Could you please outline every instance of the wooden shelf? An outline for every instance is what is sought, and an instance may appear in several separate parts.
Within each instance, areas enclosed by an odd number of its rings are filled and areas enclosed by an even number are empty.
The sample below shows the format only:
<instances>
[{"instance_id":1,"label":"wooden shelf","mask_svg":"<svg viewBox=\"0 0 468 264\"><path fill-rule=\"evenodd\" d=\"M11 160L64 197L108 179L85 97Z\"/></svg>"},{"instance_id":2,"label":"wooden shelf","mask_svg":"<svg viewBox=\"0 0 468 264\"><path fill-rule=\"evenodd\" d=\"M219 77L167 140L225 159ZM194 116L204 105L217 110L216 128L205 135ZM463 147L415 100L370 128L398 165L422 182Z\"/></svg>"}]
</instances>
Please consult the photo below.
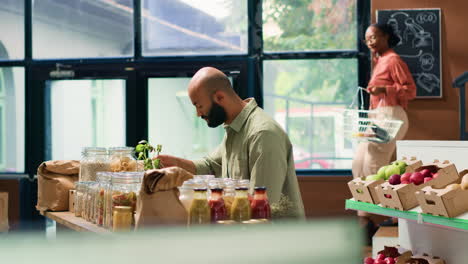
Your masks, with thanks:
<instances>
[{"instance_id":1,"label":"wooden shelf","mask_svg":"<svg viewBox=\"0 0 468 264\"><path fill-rule=\"evenodd\" d=\"M420 206L408 211L403 211L387 208L382 207L378 205L362 202L356 201L353 199L347 199L345 205L346 209L365 211L370 213L382 215L399 218L415 221L422 223L432 224L452 229L457 229L461 230L468 231L468 212L458 217L454 218L449 218L440 216L436 216L422 213Z\"/></svg>"},{"instance_id":2,"label":"wooden shelf","mask_svg":"<svg viewBox=\"0 0 468 264\"><path fill-rule=\"evenodd\" d=\"M89 222L80 217L75 217L74 213L68 212L52 212L46 211L48 212L41 212L41 214L50 219L60 224L65 226L70 229L81 232L90 232L102 234L111 234L112 232L102 227L100 227L95 224Z\"/></svg>"}]
</instances>

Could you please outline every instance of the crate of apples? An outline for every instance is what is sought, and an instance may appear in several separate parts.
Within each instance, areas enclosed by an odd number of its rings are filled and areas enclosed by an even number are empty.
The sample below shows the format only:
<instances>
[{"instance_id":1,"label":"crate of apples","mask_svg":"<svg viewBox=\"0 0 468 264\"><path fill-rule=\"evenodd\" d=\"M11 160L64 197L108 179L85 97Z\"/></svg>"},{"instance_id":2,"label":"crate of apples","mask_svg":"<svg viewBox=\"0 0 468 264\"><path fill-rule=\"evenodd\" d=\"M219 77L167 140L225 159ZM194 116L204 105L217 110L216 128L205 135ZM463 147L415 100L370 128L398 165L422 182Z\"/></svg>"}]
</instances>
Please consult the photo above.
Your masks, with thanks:
<instances>
[{"instance_id":1,"label":"crate of apples","mask_svg":"<svg viewBox=\"0 0 468 264\"><path fill-rule=\"evenodd\" d=\"M376 187L375 188L380 201L381 206L394 209L403 210L408 210L417 206L418 202L416 197L415 192L427 186L434 186L437 188L443 187L451 183L454 183L459 177L457 170L454 164L448 161L440 162L436 159L434 162L420 167L411 172L406 172L400 175L395 174L390 176L389 181L383 183Z\"/></svg>"},{"instance_id":2,"label":"crate of apples","mask_svg":"<svg viewBox=\"0 0 468 264\"><path fill-rule=\"evenodd\" d=\"M427 186L416 192L415 194L423 213L453 218L462 214L468 212L468 170L460 171L460 178L454 183L452 183L442 188L436 188L432 186Z\"/></svg>"},{"instance_id":3,"label":"crate of apples","mask_svg":"<svg viewBox=\"0 0 468 264\"><path fill-rule=\"evenodd\" d=\"M366 177L356 178L349 182L348 183L349 188L355 200L358 201L376 204L379 204L380 202L379 198L376 192L375 187L381 184L390 179L391 175L397 174L399 175L406 172L412 172L421 166L422 162L414 157L408 158L404 157L400 160L395 161L388 165L382 167L378 170L376 174L370 175Z\"/></svg>"}]
</instances>

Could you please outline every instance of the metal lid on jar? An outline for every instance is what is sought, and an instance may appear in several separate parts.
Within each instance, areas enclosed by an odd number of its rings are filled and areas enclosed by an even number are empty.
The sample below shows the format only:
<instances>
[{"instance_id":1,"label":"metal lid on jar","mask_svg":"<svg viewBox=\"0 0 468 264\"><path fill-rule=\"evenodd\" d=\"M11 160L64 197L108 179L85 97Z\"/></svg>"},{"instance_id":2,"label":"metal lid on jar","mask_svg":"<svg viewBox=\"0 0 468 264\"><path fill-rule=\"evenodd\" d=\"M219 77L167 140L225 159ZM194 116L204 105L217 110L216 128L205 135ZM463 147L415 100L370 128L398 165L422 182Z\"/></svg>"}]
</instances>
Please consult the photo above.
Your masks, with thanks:
<instances>
[{"instance_id":1,"label":"metal lid on jar","mask_svg":"<svg viewBox=\"0 0 468 264\"><path fill-rule=\"evenodd\" d=\"M235 190L238 191L248 191L248 188L246 187L236 187Z\"/></svg>"},{"instance_id":2,"label":"metal lid on jar","mask_svg":"<svg viewBox=\"0 0 468 264\"><path fill-rule=\"evenodd\" d=\"M255 187L254 190L255 190L258 191L256 190L261 191L266 191L266 187L264 186L258 186L260 187Z\"/></svg>"},{"instance_id":3,"label":"metal lid on jar","mask_svg":"<svg viewBox=\"0 0 468 264\"><path fill-rule=\"evenodd\" d=\"M207 188L195 188L194 191L197 192L206 192L207 190Z\"/></svg>"}]
</instances>

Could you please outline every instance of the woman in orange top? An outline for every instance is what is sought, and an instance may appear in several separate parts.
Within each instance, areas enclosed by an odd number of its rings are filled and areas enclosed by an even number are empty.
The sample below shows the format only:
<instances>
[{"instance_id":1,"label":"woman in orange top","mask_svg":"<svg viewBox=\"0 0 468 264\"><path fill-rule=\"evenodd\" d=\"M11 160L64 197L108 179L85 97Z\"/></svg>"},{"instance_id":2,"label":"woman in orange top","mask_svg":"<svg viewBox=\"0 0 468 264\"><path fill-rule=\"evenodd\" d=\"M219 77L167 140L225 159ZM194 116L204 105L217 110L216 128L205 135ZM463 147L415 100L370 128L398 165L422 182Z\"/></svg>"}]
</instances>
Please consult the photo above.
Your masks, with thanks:
<instances>
[{"instance_id":1,"label":"woman in orange top","mask_svg":"<svg viewBox=\"0 0 468 264\"><path fill-rule=\"evenodd\" d=\"M393 32L393 27L387 24L373 24L366 30L365 37L365 42L372 54L373 58L373 68L371 79L368 84L367 90L370 95L370 109L375 109L378 113L377 119L381 118L390 119L402 120L403 123L399 131L393 140L387 143L364 142L359 144L353 159L352 167L353 177L359 177L376 174L379 168L389 164L396 147L396 140L402 140L408 129L409 124L406 112L408 101L414 99L416 95L416 86L411 74L406 63L395 52L392 48L398 44L401 39ZM373 235L378 228L373 223L379 223L386 219L385 217L369 214L358 210L361 224L366 227L368 243L369 245Z\"/></svg>"},{"instance_id":2,"label":"woman in orange top","mask_svg":"<svg viewBox=\"0 0 468 264\"><path fill-rule=\"evenodd\" d=\"M359 144L353 160L352 168L353 176L358 177L366 176L376 174L379 168L389 164L396 147L396 140L402 140L408 129L409 124L406 112L408 101L414 99L416 95L416 86L407 65L392 48L400 41L399 37L395 34L391 25L385 24L373 24L366 30L365 37L365 42L372 54L374 64L371 79L368 84L367 91L371 94L370 99L370 109L375 109L378 113L378 118L382 118L400 120L404 122L399 131L393 140L387 143L380 143L368 142Z\"/></svg>"}]
</instances>

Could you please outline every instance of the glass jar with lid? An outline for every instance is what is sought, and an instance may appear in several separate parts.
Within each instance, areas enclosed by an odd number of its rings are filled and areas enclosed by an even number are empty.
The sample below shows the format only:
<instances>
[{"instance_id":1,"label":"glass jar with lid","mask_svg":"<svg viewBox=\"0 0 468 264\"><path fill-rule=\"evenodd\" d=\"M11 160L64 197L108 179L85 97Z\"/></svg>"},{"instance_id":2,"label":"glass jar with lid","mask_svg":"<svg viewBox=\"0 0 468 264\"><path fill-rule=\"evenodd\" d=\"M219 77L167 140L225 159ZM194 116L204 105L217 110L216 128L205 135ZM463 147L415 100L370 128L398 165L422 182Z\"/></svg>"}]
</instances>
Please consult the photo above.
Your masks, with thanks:
<instances>
[{"instance_id":1,"label":"glass jar with lid","mask_svg":"<svg viewBox=\"0 0 468 264\"><path fill-rule=\"evenodd\" d=\"M209 206L206 193L207 189L205 188L195 188L194 191L194 198L190 208L189 215L189 225L205 224L209 224L211 221L211 210Z\"/></svg>"},{"instance_id":2,"label":"glass jar with lid","mask_svg":"<svg viewBox=\"0 0 468 264\"><path fill-rule=\"evenodd\" d=\"M117 206L114 208L113 215L113 226L112 230L115 232L122 231L127 231L131 230L132 223L133 219L133 214L132 207L128 206Z\"/></svg>"},{"instance_id":3,"label":"glass jar with lid","mask_svg":"<svg viewBox=\"0 0 468 264\"><path fill-rule=\"evenodd\" d=\"M145 172L120 172L116 173L112 173L111 179L109 209L107 215L111 220L115 206L131 206L133 214L136 210L137 196L141 187L141 183L144 173ZM108 226L111 227L112 223Z\"/></svg>"},{"instance_id":4,"label":"glass jar with lid","mask_svg":"<svg viewBox=\"0 0 468 264\"><path fill-rule=\"evenodd\" d=\"M82 211L84 199L84 193L86 190L86 183L84 182L75 182L75 196L74 198L75 202L74 207L75 205L74 212L75 216L78 217L82 217Z\"/></svg>"},{"instance_id":5,"label":"glass jar with lid","mask_svg":"<svg viewBox=\"0 0 468 264\"><path fill-rule=\"evenodd\" d=\"M110 171L115 172L123 172L127 171L129 172L133 172L138 170L137 162L134 156L134 148L130 147L113 147L109 149Z\"/></svg>"},{"instance_id":6,"label":"glass jar with lid","mask_svg":"<svg viewBox=\"0 0 468 264\"><path fill-rule=\"evenodd\" d=\"M193 200L194 196L194 188L196 187L195 180L191 179L186 181L181 185L183 186L178 187L179 191L179 199L189 214L191 204Z\"/></svg>"},{"instance_id":7,"label":"glass jar with lid","mask_svg":"<svg viewBox=\"0 0 468 264\"><path fill-rule=\"evenodd\" d=\"M97 188L95 202L95 221L98 226L104 226L104 224L106 220L106 198L108 195L110 186L111 178L111 173L109 172L98 172L97 175Z\"/></svg>"},{"instance_id":8,"label":"glass jar with lid","mask_svg":"<svg viewBox=\"0 0 468 264\"><path fill-rule=\"evenodd\" d=\"M236 192L235 190L236 186L235 181L229 178L223 178L224 189L223 192L223 198L225 205L228 219L229 217L230 219L231 208L234 201L235 195L236 197Z\"/></svg>"},{"instance_id":9,"label":"glass jar with lid","mask_svg":"<svg viewBox=\"0 0 468 264\"><path fill-rule=\"evenodd\" d=\"M271 217L271 209L268 200L266 187L255 187L255 191L254 193L253 200L251 203L251 214L252 212L251 218L254 219L270 219Z\"/></svg>"},{"instance_id":10,"label":"glass jar with lid","mask_svg":"<svg viewBox=\"0 0 468 264\"><path fill-rule=\"evenodd\" d=\"M89 182L88 186L87 184L86 197L87 201L86 202L86 220L89 222L95 223L94 210L95 212L95 201L97 190L97 182Z\"/></svg>"},{"instance_id":11,"label":"glass jar with lid","mask_svg":"<svg viewBox=\"0 0 468 264\"><path fill-rule=\"evenodd\" d=\"M80 163L79 177L79 181L96 181L96 173L102 171L109 171L110 167L106 148L98 147L84 147L82 153L82 157Z\"/></svg>"},{"instance_id":12,"label":"glass jar with lid","mask_svg":"<svg viewBox=\"0 0 468 264\"><path fill-rule=\"evenodd\" d=\"M237 187L236 190L236 195L233 203L231 209L231 220L233 220L239 222L250 220L251 216L251 207L250 202L248 198L248 188L242 187Z\"/></svg>"}]
</instances>

